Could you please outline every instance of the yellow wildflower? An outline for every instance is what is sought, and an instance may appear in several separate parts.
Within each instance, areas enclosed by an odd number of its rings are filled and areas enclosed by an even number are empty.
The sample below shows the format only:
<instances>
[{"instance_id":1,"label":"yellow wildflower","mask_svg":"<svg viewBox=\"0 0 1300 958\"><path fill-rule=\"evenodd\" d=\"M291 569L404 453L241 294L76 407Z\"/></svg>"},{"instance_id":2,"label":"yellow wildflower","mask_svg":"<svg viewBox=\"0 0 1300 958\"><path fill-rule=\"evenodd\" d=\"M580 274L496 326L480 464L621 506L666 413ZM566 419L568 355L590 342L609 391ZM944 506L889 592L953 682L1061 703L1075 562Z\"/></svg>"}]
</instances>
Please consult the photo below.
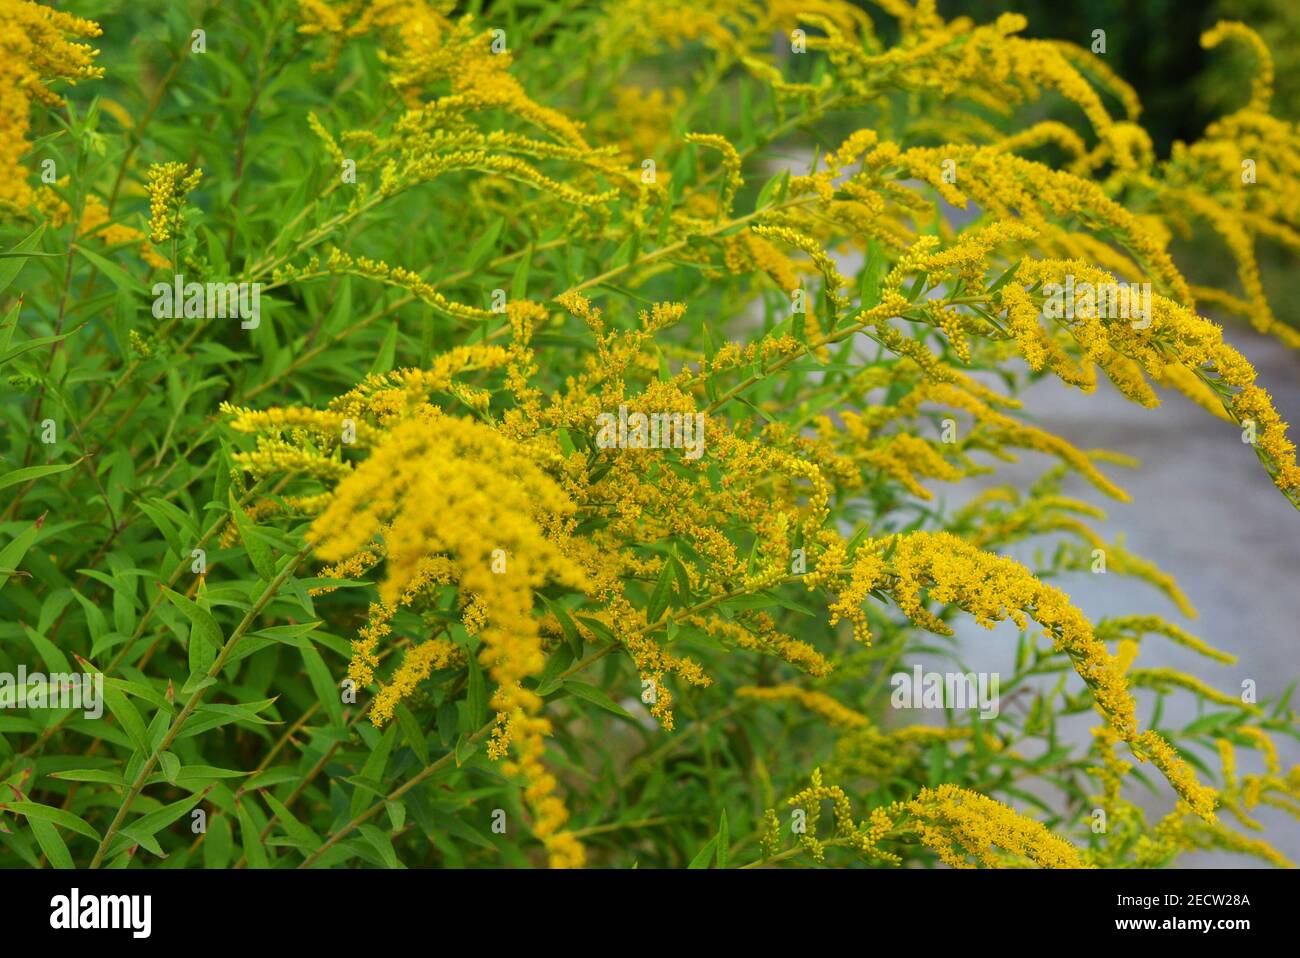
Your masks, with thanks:
<instances>
[{"instance_id":1,"label":"yellow wildflower","mask_svg":"<svg viewBox=\"0 0 1300 958\"><path fill-rule=\"evenodd\" d=\"M202 171L198 169L191 170L187 164L176 162L151 165L147 175L150 200L150 238L153 243L160 243L175 237L182 228L185 203L188 194L196 188L202 177Z\"/></svg>"}]
</instances>

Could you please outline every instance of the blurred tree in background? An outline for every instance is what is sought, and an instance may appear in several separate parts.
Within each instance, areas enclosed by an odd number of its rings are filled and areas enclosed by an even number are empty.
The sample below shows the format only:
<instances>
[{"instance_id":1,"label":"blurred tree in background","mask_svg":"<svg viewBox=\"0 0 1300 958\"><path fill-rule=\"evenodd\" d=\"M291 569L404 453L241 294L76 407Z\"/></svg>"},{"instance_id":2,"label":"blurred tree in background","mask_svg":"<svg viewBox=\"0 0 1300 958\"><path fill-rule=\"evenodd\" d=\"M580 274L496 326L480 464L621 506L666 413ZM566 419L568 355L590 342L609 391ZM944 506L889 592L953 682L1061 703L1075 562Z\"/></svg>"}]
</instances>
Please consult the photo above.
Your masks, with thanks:
<instances>
[{"instance_id":1,"label":"blurred tree in background","mask_svg":"<svg viewBox=\"0 0 1300 958\"><path fill-rule=\"evenodd\" d=\"M1143 105L1143 125L1151 135L1158 154L1165 157L1173 140L1193 141L1215 117L1239 107L1248 93L1246 86L1234 79L1249 73L1248 53L1235 46L1209 52L1201 49L1198 36L1220 19L1243 20L1259 32L1272 51L1278 75L1273 109L1278 116L1296 120L1300 87L1300 5L1291 0L1154 0L1076 0L1067 4L1054 0L939 0L938 7L945 19L965 15L984 23L1005 12L1023 13L1030 21L1024 36L1068 40L1090 48L1094 29L1106 30L1106 60L1137 90Z\"/></svg>"}]
</instances>

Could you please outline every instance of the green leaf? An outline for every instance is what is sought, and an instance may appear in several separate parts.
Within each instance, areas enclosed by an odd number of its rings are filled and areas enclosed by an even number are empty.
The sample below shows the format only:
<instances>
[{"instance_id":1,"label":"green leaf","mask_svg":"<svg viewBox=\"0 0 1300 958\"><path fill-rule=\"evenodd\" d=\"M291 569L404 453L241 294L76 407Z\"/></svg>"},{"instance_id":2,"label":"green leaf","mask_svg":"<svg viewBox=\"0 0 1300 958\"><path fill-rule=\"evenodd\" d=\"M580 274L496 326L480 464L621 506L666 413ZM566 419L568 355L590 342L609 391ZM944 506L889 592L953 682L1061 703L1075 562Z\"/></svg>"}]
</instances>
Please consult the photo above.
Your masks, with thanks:
<instances>
[{"instance_id":1,"label":"green leaf","mask_svg":"<svg viewBox=\"0 0 1300 958\"><path fill-rule=\"evenodd\" d=\"M252 565L262 579L269 582L275 578L276 572L275 563L269 547L259 536L252 521L235 500L232 492L230 496L231 514ZM219 628L216 635L220 636Z\"/></svg>"},{"instance_id":2,"label":"green leaf","mask_svg":"<svg viewBox=\"0 0 1300 958\"><path fill-rule=\"evenodd\" d=\"M880 300L880 290L882 281L886 271L886 266L879 241L872 239L869 245L868 257L862 270L859 291L860 301L859 305L863 309L868 309L877 305Z\"/></svg>"},{"instance_id":3,"label":"green leaf","mask_svg":"<svg viewBox=\"0 0 1300 958\"><path fill-rule=\"evenodd\" d=\"M27 552L35 542L39 535L44 516L39 520L21 532L0 551L0 589L15 574Z\"/></svg>"},{"instance_id":4,"label":"green leaf","mask_svg":"<svg viewBox=\"0 0 1300 958\"><path fill-rule=\"evenodd\" d=\"M457 838L462 839L490 851L498 851L498 846L471 825L456 817L447 816L439 818L437 824L440 829Z\"/></svg>"},{"instance_id":5,"label":"green leaf","mask_svg":"<svg viewBox=\"0 0 1300 958\"><path fill-rule=\"evenodd\" d=\"M4 291L18 274L31 253L39 243L47 225L42 223L30 234L18 243L10 253L15 254L29 254L27 255L12 255L0 260L0 292Z\"/></svg>"},{"instance_id":6,"label":"green leaf","mask_svg":"<svg viewBox=\"0 0 1300 958\"><path fill-rule=\"evenodd\" d=\"M368 372L372 375L388 372L394 368L399 323L394 321L390 326L370 368Z\"/></svg>"},{"instance_id":7,"label":"green leaf","mask_svg":"<svg viewBox=\"0 0 1300 958\"><path fill-rule=\"evenodd\" d=\"M54 826L47 821L37 819L29 822L33 833L42 851L52 866L57 869L71 869L75 867L68 848Z\"/></svg>"},{"instance_id":8,"label":"green leaf","mask_svg":"<svg viewBox=\"0 0 1300 958\"><path fill-rule=\"evenodd\" d=\"M728 868L729 833L726 809L724 808L721 813L720 824L716 837L717 867L721 869Z\"/></svg>"},{"instance_id":9,"label":"green leaf","mask_svg":"<svg viewBox=\"0 0 1300 958\"><path fill-rule=\"evenodd\" d=\"M76 769L49 773L49 777L59 780L105 784L122 787L124 783L121 772L109 769Z\"/></svg>"},{"instance_id":10,"label":"green leaf","mask_svg":"<svg viewBox=\"0 0 1300 958\"><path fill-rule=\"evenodd\" d=\"M463 262L462 269L466 272L473 272L486 258L495 245L505 222L504 218L498 216L478 237L472 245Z\"/></svg>"},{"instance_id":11,"label":"green leaf","mask_svg":"<svg viewBox=\"0 0 1300 958\"><path fill-rule=\"evenodd\" d=\"M313 690L335 727L342 727L344 722L341 698L333 677L321 654L313 647L300 648L300 653Z\"/></svg>"},{"instance_id":12,"label":"green leaf","mask_svg":"<svg viewBox=\"0 0 1300 958\"><path fill-rule=\"evenodd\" d=\"M67 658L61 649L48 639L38 633L25 623L22 627L24 632L39 654L48 671L52 673L69 673L73 671Z\"/></svg>"},{"instance_id":13,"label":"green leaf","mask_svg":"<svg viewBox=\"0 0 1300 958\"><path fill-rule=\"evenodd\" d=\"M605 623L589 617L579 616L575 620L589 629L595 634L606 641L612 643L616 642L613 634Z\"/></svg>"},{"instance_id":14,"label":"green leaf","mask_svg":"<svg viewBox=\"0 0 1300 958\"><path fill-rule=\"evenodd\" d=\"M549 695L560 687L563 678L563 674L573 662L575 657L568 646L555 650L546 660L542 673L538 676L536 690L537 694L544 697Z\"/></svg>"},{"instance_id":15,"label":"green leaf","mask_svg":"<svg viewBox=\"0 0 1300 958\"><path fill-rule=\"evenodd\" d=\"M80 463L83 459L78 459L72 463L37 466L33 466L12 471L0 477L0 489L19 483L25 482L46 476L64 472Z\"/></svg>"},{"instance_id":16,"label":"green leaf","mask_svg":"<svg viewBox=\"0 0 1300 958\"><path fill-rule=\"evenodd\" d=\"M183 546L180 533L172 522L162 510L152 503L141 501L135 505L143 514L149 518L163 535L165 541L179 556L184 554Z\"/></svg>"},{"instance_id":17,"label":"green leaf","mask_svg":"<svg viewBox=\"0 0 1300 958\"><path fill-rule=\"evenodd\" d=\"M71 336L81 329L81 325L62 334L42 337L26 341L0 354L0 366L26 353L44 346L59 342Z\"/></svg>"},{"instance_id":18,"label":"green leaf","mask_svg":"<svg viewBox=\"0 0 1300 958\"><path fill-rule=\"evenodd\" d=\"M121 828L121 833L144 846L157 855L164 857L156 847L155 834L171 825L187 813L205 797L205 792L197 792L185 798L149 813ZM150 847L151 841L155 847Z\"/></svg>"},{"instance_id":19,"label":"green leaf","mask_svg":"<svg viewBox=\"0 0 1300 958\"><path fill-rule=\"evenodd\" d=\"M560 626L566 642L575 657L581 656L583 644L581 636L567 609L558 602L541 595L539 596L546 607L556 618Z\"/></svg>"},{"instance_id":20,"label":"green leaf","mask_svg":"<svg viewBox=\"0 0 1300 958\"><path fill-rule=\"evenodd\" d=\"M561 686L575 696L619 716L634 720L633 716L614 701L605 693L593 685L573 679L566 679Z\"/></svg>"},{"instance_id":21,"label":"green leaf","mask_svg":"<svg viewBox=\"0 0 1300 958\"><path fill-rule=\"evenodd\" d=\"M407 813L405 804L401 801L385 801L385 808L389 816L390 821L394 830L400 831L405 825Z\"/></svg>"},{"instance_id":22,"label":"green leaf","mask_svg":"<svg viewBox=\"0 0 1300 958\"><path fill-rule=\"evenodd\" d=\"M1003 272L1001 276L992 285L988 287L987 293L990 295L995 293L1014 278L1022 261L1023 260L1017 260Z\"/></svg>"},{"instance_id":23,"label":"green leaf","mask_svg":"<svg viewBox=\"0 0 1300 958\"><path fill-rule=\"evenodd\" d=\"M610 260L610 266L615 268L625 266L633 260L636 254L637 234L632 234L625 238L615 251ZM625 293L636 298L640 298L630 291L623 291L609 284L602 284L621 293Z\"/></svg>"},{"instance_id":24,"label":"green leaf","mask_svg":"<svg viewBox=\"0 0 1300 958\"><path fill-rule=\"evenodd\" d=\"M211 613L201 607L193 600L173 590L164 588L164 596L188 618L192 625L191 638L197 637L219 651L224 645L224 637L220 627Z\"/></svg>"},{"instance_id":25,"label":"green leaf","mask_svg":"<svg viewBox=\"0 0 1300 958\"><path fill-rule=\"evenodd\" d=\"M120 290L129 293L144 296L147 291L143 284L124 269L116 264L81 245L77 245L75 249Z\"/></svg>"},{"instance_id":26,"label":"green leaf","mask_svg":"<svg viewBox=\"0 0 1300 958\"><path fill-rule=\"evenodd\" d=\"M269 791L261 792L262 797L270 808L287 834L306 847L313 851L320 847L322 841L316 833L293 815L285 805L281 802Z\"/></svg>"},{"instance_id":27,"label":"green leaf","mask_svg":"<svg viewBox=\"0 0 1300 958\"><path fill-rule=\"evenodd\" d=\"M519 301L527 298L527 287L530 273L532 253L531 245L519 260L512 278L510 296L512 301Z\"/></svg>"},{"instance_id":28,"label":"green leaf","mask_svg":"<svg viewBox=\"0 0 1300 958\"><path fill-rule=\"evenodd\" d=\"M364 778L382 783L387 764L399 730L397 724L390 724L383 734L363 765L360 775ZM353 793L350 811L353 816L361 812L371 802L366 794L359 790Z\"/></svg>"},{"instance_id":29,"label":"green leaf","mask_svg":"<svg viewBox=\"0 0 1300 958\"><path fill-rule=\"evenodd\" d=\"M772 176L762 188L755 202L755 211L762 210L777 200L778 192L783 190L789 178L789 171L787 170Z\"/></svg>"},{"instance_id":30,"label":"green leaf","mask_svg":"<svg viewBox=\"0 0 1300 958\"><path fill-rule=\"evenodd\" d=\"M423 765L428 765L430 760L425 732L414 715L404 703L399 703L396 708L395 713L408 745Z\"/></svg>"},{"instance_id":31,"label":"green leaf","mask_svg":"<svg viewBox=\"0 0 1300 958\"><path fill-rule=\"evenodd\" d=\"M689 576L685 567L674 550L669 556L676 582L676 589L679 606L686 607L691 605L693 600Z\"/></svg>"},{"instance_id":32,"label":"green leaf","mask_svg":"<svg viewBox=\"0 0 1300 958\"><path fill-rule=\"evenodd\" d=\"M394 869L402 868L392 844L391 838L388 834L374 825L368 823L359 826L359 831L376 851L387 868Z\"/></svg>"},{"instance_id":33,"label":"green leaf","mask_svg":"<svg viewBox=\"0 0 1300 958\"><path fill-rule=\"evenodd\" d=\"M650 596L646 611L646 621L652 626L658 622L668 606L674 575L671 562L666 560L663 565L654 589Z\"/></svg>"},{"instance_id":34,"label":"green leaf","mask_svg":"<svg viewBox=\"0 0 1300 958\"><path fill-rule=\"evenodd\" d=\"M233 855L232 832L228 816L224 815L217 815L210 820L202 847L203 859L203 867L210 869L224 869L230 866Z\"/></svg>"},{"instance_id":35,"label":"green leaf","mask_svg":"<svg viewBox=\"0 0 1300 958\"><path fill-rule=\"evenodd\" d=\"M220 716L227 716L237 721L247 722L257 725L268 725L279 724L277 720L263 717L258 713L275 702L274 698L257 702L243 703L207 703L200 705L198 711L202 713L214 713Z\"/></svg>"},{"instance_id":36,"label":"green leaf","mask_svg":"<svg viewBox=\"0 0 1300 958\"><path fill-rule=\"evenodd\" d=\"M17 327L17 322L23 299L19 298L12 306L0 324L0 354L4 353L9 347L13 334Z\"/></svg>"},{"instance_id":37,"label":"green leaf","mask_svg":"<svg viewBox=\"0 0 1300 958\"><path fill-rule=\"evenodd\" d=\"M134 706L121 691L106 684L103 693L104 702L111 714L116 718L131 741L136 751L147 756L151 751L148 734L142 718Z\"/></svg>"},{"instance_id":38,"label":"green leaf","mask_svg":"<svg viewBox=\"0 0 1300 958\"><path fill-rule=\"evenodd\" d=\"M216 684L216 679L205 674L216 657L210 656L205 660L191 656L190 660L191 674L181 688L181 695L190 696L197 692ZM207 648L200 643L193 643L191 652Z\"/></svg>"},{"instance_id":39,"label":"green leaf","mask_svg":"<svg viewBox=\"0 0 1300 958\"><path fill-rule=\"evenodd\" d=\"M174 784L181 769L181 764L179 759L172 753L168 751L164 751L159 754L159 764L165 779L169 782Z\"/></svg>"},{"instance_id":40,"label":"green leaf","mask_svg":"<svg viewBox=\"0 0 1300 958\"><path fill-rule=\"evenodd\" d=\"M688 864L688 870L708 869L714 856L718 841L716 834Z\"/></svg>"},{"instance_id":41,"label":"green leaf","mask_svg":"<svg viewBox=\"0 0 1300 958\"><path fill-rule=\"evenodd\" d=\"M4 810L25 816L30 820L38 820L50 822L61 826L97 842L101 840L99 833L81 818L74 814L65 810L27 801L5 802Z\"/></svg>"},{"instance_id":42,"label":"green leaf","mask_svg":"<svg viewBox=\"0 0 1300 958\"><path fill-rule=\"evenodd\" d=\"M260 836L259 831L245 807L242 803L237 806L237 816L239 820L242 845L247 859L247 865L252 868L264 869L270 866L264 844Z\"/></svg>"},{"instance_id":43,"label":"green leaf","mask_svg":"<svg viewBox=\"0 0 1300 958\"><path fill-rule=\"evenodd\" d=\"M1183 734L1188 736L1217 730L1224 726L1232 723L1241 716L1236 712L1219 712L1208 714L1197 719L1186 725L1183 730ZM1190 760L1191 756L1185 756Z\"/></svg>"},{"instance_id":44,"label":"green leaf","mask_svg":"<svg viewBox=\"0 0 1300 958\"><path fill-rule=\"evenodd\" d=\"M314 647L308 637L322 624L321 619L305 623L295 623L279 626L270 627L250 633L250 637L263 637L287 644L300 649Z\"/></svg>"},{"instance_id":45,"label":"green leaf","mask_svg":"<svg viewBox=\"0 0 1300 958\"><path fill-rule=\"evenodd\" d=\"M458 768L463 766L474 754L478 749L478 744L471 741L470 736L462 733L456 742L455 751L455 762Z\"/></svg>"},{"instance_id":46,"label":"green leaf","mask_svg":"<svg viewBox=\"0 0 1300 958\"><path fill-rule=\"evenodd\" d=\"M244 777L249 776L249 772L220 768L204 765L189 765L181 768L176 779L176 784L210 782L223 779Z\"/></svg>"}]
</instances>

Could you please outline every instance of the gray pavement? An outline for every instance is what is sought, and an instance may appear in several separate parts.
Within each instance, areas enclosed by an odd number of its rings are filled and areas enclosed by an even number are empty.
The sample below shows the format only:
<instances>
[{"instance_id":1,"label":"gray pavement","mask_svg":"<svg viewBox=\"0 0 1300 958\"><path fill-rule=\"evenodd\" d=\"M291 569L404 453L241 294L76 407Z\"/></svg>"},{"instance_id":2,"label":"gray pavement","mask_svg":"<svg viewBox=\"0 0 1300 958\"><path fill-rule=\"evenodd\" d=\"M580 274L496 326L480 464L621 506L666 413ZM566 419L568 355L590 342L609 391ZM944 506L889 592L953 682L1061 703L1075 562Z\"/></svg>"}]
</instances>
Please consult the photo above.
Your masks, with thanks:
<instances>
[{"instance_id":1,"label":"gray pavement","mask_svg":"<svg viewBox=\"0 0 1300 958\"><path fill-rule=\"evenodd\" d=\"M1139 469L1104 467L1133 498L1129 504L1108 501L1084 482L1072 481L1067 491L1106 507L1110 518L1096 527L1108 541L1121 532L1129 548L1173 575L1200 615L1188 620L1166 597L1140 582L1115 575L1075 574L1056 582L1092 620L1122 614L1159 614L1239 658L1234 666L1221 665L1154 636L1145 641L1137 662L1140 667L1168 666L1190 672L1229 694L1239 694L1243 679L1255 681L1260 701L1277 699L1300 674L1300 514L1278 493L1236 427L1205 412L1176 393L1162 391L1162 406L1149 410L1127 401L1103 378L1096 391L1088 395L1049 379L1035 384L1022 397L1035 423L1086 449L1107 448L1142 460ZM1300 426L1300 356L1240 325L1228 325L1225 337L1253 362L1284 418ZM972 670L1012 670L1016 630L1006 624L991 633L976 626L959 630L962 658ZM959 505L991 482L1030 483L1049 463L1045 457L1027 453L1018 464L1000 465L994 478L965 482L942 494L951 505ZM1258 817L1266 826L1265 836L1292 861L1300 862L1300 823L1276 809L1260 809ZM1169 695L1162 724L1174 728L1196 717L1196 707L1187 693ZM1251 866L1253 859L1217 853L1198 853L1182 858L1183 866ZM1145 805L1152 821L1173 806L1167 789L1154 796L1138 788L1133 794ZM1300 745L1290 738L1277 738L1284 769L1300 762ZM1238 748L1239 771L1262 771L1258 753ZM1086 744L1091 715L1069 725L1071 739ZM1138 691L1142 722L1151 718L1154 694ZM1021 559L1032 555L1032 547L1012 552Z\"/></svg>"}]
</instances>

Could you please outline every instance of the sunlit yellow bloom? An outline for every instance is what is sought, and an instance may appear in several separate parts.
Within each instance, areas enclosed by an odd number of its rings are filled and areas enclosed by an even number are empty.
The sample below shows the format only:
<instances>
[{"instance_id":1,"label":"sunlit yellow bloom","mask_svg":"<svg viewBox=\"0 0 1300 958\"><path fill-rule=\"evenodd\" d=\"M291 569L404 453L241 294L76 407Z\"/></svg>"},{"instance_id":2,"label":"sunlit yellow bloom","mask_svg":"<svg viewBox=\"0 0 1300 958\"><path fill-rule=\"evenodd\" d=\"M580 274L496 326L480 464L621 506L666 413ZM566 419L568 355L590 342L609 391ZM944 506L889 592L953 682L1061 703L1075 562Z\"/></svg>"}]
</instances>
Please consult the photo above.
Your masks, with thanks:
<instances>
[{"instance_id":1,"label":"sunlit yellow bloom","mask_svg":"<svg viewBox=\"0 0 1300 958\"><path fill-rule=\"evenodd\" d=\"M182 227L185 204L188 194L196 188L202 177L202 171L198 169L191 170L185 163L171 162L150 166L148 173L148 188L150 199L150 238L153 243L161 243L176 236Z\"/></svg>"},{"instance_id":2,"label":"sunlit yellow bloom","mask_svg":"<svg viewBox=\"0 0 1300 958\"><path fill-rule=\"evenodd\" d=\"M0 0L0 21L5 25L0 37L0 212L25 215L38 198L29 183L24 158L31 148L28 138L33 104L57 108L64 101L49 86L60 79L71 82L103 76L103 69L93 66L97 51L88 45L67 38L97 38L101 32L99 24L30 0Z\"/></svg>"}]
</instances>

